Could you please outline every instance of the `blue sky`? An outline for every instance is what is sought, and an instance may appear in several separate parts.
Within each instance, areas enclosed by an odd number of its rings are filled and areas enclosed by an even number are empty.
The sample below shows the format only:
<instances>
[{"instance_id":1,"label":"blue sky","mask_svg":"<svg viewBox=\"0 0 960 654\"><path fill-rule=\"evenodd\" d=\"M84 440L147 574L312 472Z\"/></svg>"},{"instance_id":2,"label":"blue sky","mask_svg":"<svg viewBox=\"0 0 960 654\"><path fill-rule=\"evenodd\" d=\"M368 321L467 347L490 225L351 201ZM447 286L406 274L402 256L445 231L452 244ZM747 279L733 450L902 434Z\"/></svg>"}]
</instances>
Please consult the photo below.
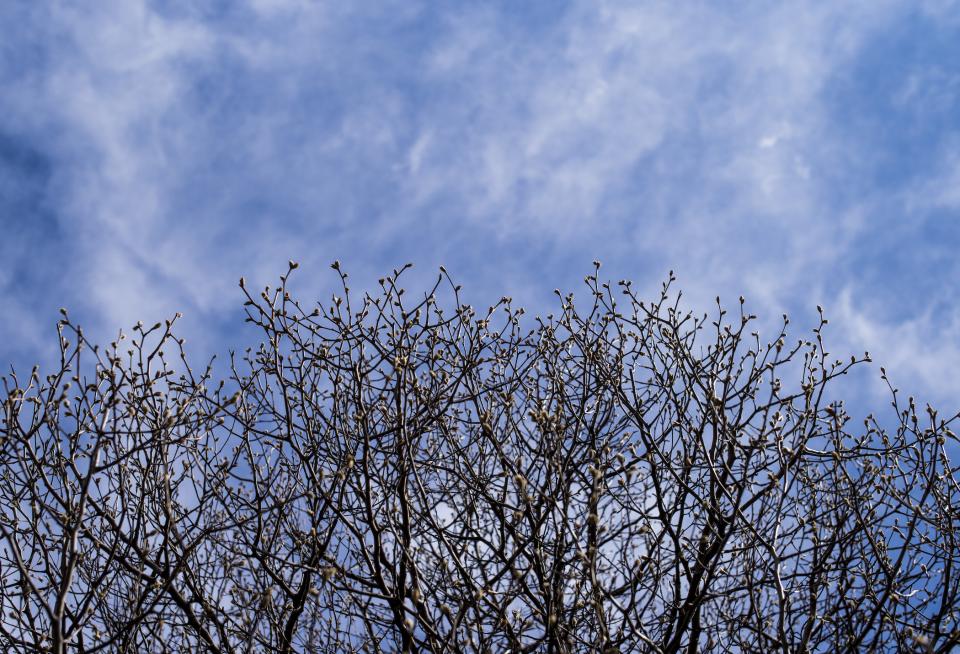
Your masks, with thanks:
<instances>
[{"instance_id":1,"label":"blue sky","mask_svg":"<svg viewBox=\"0 0 960 654\"><path fill-rule=\"evenodd\" d=\"M290 258L302 263L297 288L306 297L327 295L337 280L327 265L339 258L360 289L407 261L415 262L409 288L425 285L442 263L480 304L508 293L535 313L550 310L553 287L576 290L596 258L611 279L628 278L652 293L673 268L691 307L706 307L717 293L731 304L743 293L753 311L773 323L788 310L798 331L811 325L819 303L832 320L828 338L837 354L869 351L902 389L955 411L960 391L960 313L956 251L960 241L960 3L934 0L794 3L666 2L310 2L302 0L36 2L0 2L0 225L0 360L24 364L49 357L60 305L102 340L119 328L184 313L183 331L197 357L242 342L240 275L260 285L276 281ZM857 377L855 394L883 397L876 367Z\"/></svg>"}]
</instances>

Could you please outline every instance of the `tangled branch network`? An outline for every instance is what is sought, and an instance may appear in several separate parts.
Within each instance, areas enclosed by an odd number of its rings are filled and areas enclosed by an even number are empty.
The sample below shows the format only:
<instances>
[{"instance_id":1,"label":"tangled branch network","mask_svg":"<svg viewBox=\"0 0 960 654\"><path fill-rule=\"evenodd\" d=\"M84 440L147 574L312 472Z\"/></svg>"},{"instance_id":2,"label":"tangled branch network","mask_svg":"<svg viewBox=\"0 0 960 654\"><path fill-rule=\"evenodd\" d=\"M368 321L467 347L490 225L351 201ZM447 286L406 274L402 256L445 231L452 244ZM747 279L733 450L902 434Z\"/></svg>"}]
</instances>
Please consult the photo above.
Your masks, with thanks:
<instances>
[{"instance_id":1,"label":"tangled branch network","mask_svg":"<svg viewBox=\"0 0 960 654\"><path fill-rule=\"evenodd\" d=\"M402 269L381 280L378 293L350 294L347 274L334 264L342 289L331 300L305 307L287 291L293 263L276 288L245 292L247 319L260 334L261 345L199 369L189 366L174 320L132 330L104 348L90 343L65 312L60 324L60 361L51 372L3 378L0 471L0 649L12 652L478 652L784 652L951 652L959 643L960 559L957 469L951 460L954 420L892 393L890 417L855 420L830 396L831 382L869 357L830 360L823 341L824 318L807 339L789 340L786 316L775 339L763 343L743 305L701 316L683 310L670 278L652 302L639 299L628 282L603 283L595 263L583 303L561 294L557 314L530 320L505 297L483 311L467 305L445 270L429 290L413 298L401 288Z\"/></svg>"}]
</instances>

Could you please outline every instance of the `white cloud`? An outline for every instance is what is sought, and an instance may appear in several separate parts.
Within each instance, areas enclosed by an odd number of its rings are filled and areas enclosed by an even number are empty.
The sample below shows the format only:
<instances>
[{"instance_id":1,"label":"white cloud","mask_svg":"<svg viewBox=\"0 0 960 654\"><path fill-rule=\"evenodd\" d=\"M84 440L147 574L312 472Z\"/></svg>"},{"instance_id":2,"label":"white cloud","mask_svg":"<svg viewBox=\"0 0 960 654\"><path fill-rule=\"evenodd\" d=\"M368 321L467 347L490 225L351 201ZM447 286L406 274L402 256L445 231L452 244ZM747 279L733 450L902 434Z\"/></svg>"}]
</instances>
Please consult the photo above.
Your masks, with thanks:
<instances>
[{"instance_id":1,"label":"white cloud","mask_svg":"<svg viewBox=\"0 0 960 654\"><path fill-rule=\"evenodd\" d=\"M960 359L960 341L955 337L960 331L960 310L954 309L945 315L935 312L932 307L925 311L895 322L881 320L858 304L853 288L845 287L834 304L831 323L839 333L840 340L837 344L841 350L856 354L868 350L877 361L875 367L884 366L894 386L901 390L902 396L922 394L925 400L947 412L957 411L956 399L960 394L960 377L955 373ZM879 376L879 369L867 379L873 384L871 390L876 397L888 397L889 391ZM882 353L882 359L877 359L877 353Z\"/></svg>"},{"instance_id":2,"label":"white cloud","mask_svg":"<svg viewBox=\"0 0 960 654\"><path fill-rule=\"evenodd\" d=\"M177 137L164 122L184 91L180 67L189 62L203 61L211 52L215 37L198 24L169 20L156 15L144 2L123 2L81 11L61 6L49 18L68 35L70 53L56 57L47 78L44 110L55 113L77 153L74 160L62 162L61 174L71 175L61 207L62 220L79 250L80 261L70 273L85 276L91 295L89 299L104 315L107 324L127 324L144 314L154 315L159 310L169 311L172 300L161 301L157 298L177 291L155 287L153 272L159 271L164 281L176 280L181 289L197 268L153 254L164 250L164 242L169 236L165 227L166 191L176 173L178 162L167 149Z\"/></svg>"},{"instance_id":3,"label":"white cloud","mask_svg":"<svg viewBox=\"0 0 960 654\"><path fill-rule=\"evenodd\" d=\"M92 308L110 328L191 308L206 317L236 305L236 277L266 280L277 275L287 258L348 259L370 275L413 257L474 256L473 284L528 289L543 275L542 253L586 266L594 257L615 259L626 276L650 275L650 289L673 267L691 304L709 306L714 295L750 297L755 311L774 319L788 307L839 304L856 327L850 334L876 340L900 366L911 366L903 341L917 346L922 365L926 315L884 328L869 321L832 279L858 236L869 228L868 209L885 201L884 189L855 206L838 205L829 195L849 148L824 99L824 88L905 5L897 2L721 5L577 1L553 22L521 24L521 14L485 8L446 11L422 27L420 3L395 3L373 10L295 0L253 0L247 5L261 22L209 22L195 16L163 16L143 0L54 9L48 17L68 45L55 51L34 108L60 131L58 183L65 191L60 216L77 248L69 273L84 280ZM959 207L960 165L946 158L940 175L916 193L914 202ZM911 103L936 84L924 79L901 89L900 102ZM237 221L234 214L246 199L272 202ZM516 265L497 258L508 245L532 258ZM488 249L490 260L456 249Z\"/></svg>"},{"instance_id":4,"label":"white cloud","mask_svg":"<svg viewBox=\"0 0 960 654\"><path fill-rule=\"evenodd\" d=\"M842 26L856 18L864 32L870 30L871 14L839 9L764 9L739 17L708 3L684 10L672 4L579 3L559 28L534 42L523 35L504 41L504 30L489 20L457 22L429 69L439 85L463 81L437 111L427 111L423 129L445 137L418 158L418 174L409 181L417 197L456 188L467 211L477 220L499 222L500 229L517 229L516 216L524 217L519 229L538 230L548 226L557 237L583 239L603 213L606 204L633 182L658 182L657 171L681 161L693 179L668 179L669 187L655 190L686 198L693 225L702 225L702 215L723 213L719 220L751 222L756 215L813 214L817 189L806 183L816 170L809 158L820 156L825 127L818 93L831 72L856 50L856 39ZM751 147L757 143L780 146L770 153ZM656 224L663 216L643 215L636 219ZM640 234L657 231L638 224Z\"/></svg>"}]
</instances>

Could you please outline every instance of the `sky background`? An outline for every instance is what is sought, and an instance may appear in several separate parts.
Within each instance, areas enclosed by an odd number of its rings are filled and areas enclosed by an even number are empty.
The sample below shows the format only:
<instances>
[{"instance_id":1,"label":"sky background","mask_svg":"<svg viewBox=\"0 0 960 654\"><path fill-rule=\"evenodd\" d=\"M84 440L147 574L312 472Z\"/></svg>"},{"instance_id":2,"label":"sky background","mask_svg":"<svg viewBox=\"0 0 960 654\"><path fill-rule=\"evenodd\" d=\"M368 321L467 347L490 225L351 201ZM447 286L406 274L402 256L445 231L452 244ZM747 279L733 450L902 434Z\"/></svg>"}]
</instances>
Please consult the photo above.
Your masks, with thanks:
<instances>
[{"instance_id":1,"label":"sky background","mask_svg":"<svg viewBox=\"0 0 960 654\"><path fill-rule=\"evenodd\" d=\"M3 1L0 10L0 361L28 366L51 355L61 305L101 342L140 319L149 324L181 310L189 351L199 358L245 341L238 277L260 286L275 282L291 258L300 262L296 289L302 298L327 298L337 280L328 264L339 258L358 291L409 260L409 290L424 290L442 263L479 305L509 294L533 313L554 309L553 288L578 291L595 258L609 280L627 278L651 296L672 268L691 308L707 308L716 294L733 307L741 293L767 326L789 311L797 337L813 326L818 303L832 320L826 337L837 355L870 351L876 363L847 383L858 403L886 399L877 366L885 365L898 387L951 412L960 408L960 103L960 3L946 1L788 2L476 2L249 0Z\"/></svg>"}]
</instances>

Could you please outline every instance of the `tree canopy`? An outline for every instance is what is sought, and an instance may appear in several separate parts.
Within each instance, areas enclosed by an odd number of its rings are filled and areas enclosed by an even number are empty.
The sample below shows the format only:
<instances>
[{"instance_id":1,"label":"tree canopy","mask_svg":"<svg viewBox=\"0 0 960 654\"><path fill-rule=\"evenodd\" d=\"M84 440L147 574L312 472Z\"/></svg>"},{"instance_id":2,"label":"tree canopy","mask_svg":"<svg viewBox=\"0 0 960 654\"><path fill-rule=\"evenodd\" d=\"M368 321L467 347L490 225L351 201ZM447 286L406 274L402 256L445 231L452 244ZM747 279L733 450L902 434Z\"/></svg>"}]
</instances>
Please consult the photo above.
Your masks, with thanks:
<instances>
[{"instance_id":1,"label":"tree canopy","mask_svg":"<svg viewBox=\"0 0 960 654\"><path fill-rule=\"evenodd\" d=\"M105 347L91 343L65 313L59 325L61 361L53 370L3 378L0 461L0 647L23 652L650 652L948 652L960 643L960 545L960 489L950 453L955 419L890 390L893 406L856 421L831 394L831 382L869 357L831 358L823 340L824 318L806 339L789 337L787 316L773 339L761 340L743 303L701 315L684 310L668 279L658 297L643 301L628 282L603 282L596 267L586 279L586 301L560 294L556 314L530 319L506 297L481 310L468 305L444 269L433 286L418 295L402 290L402 269L381 280L379 293L351 294L347 274L334 264L343 290L329 300L305 306L287 291L294 264L276 287L253 292L242 282L247 319L259 332L261 345L198 368L189 363L174 320L134 328Z\"/></svg>"}]
</instances>

